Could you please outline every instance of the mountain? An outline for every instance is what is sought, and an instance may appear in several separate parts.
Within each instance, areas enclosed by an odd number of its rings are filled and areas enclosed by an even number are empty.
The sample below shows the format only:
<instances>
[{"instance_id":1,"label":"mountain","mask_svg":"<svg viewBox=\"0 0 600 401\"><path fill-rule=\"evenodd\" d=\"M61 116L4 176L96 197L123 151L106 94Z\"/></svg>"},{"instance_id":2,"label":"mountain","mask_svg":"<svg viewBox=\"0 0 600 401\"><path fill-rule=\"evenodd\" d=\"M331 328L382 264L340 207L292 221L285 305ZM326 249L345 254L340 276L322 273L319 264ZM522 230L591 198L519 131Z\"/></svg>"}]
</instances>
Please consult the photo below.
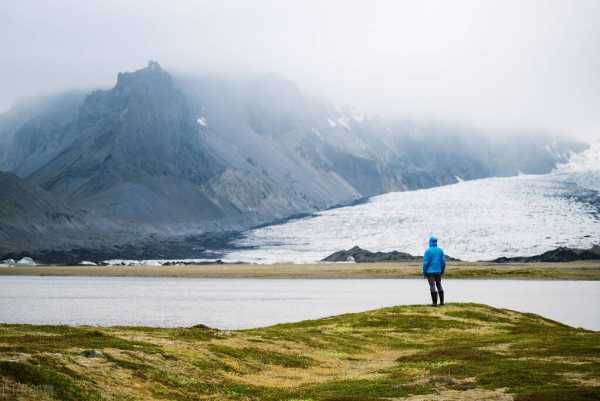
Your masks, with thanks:
<instances>
[{"instance_id":1,"label":"mountain","mask_svg":"<svg viewBox=\"0 0 600 401\"><path fill-rule=\"evenodd\" d=\"M505 141L493 140L477 132L440 125L387 121L380 118L368 118L350 109L338 109L325 101L304 96L295 84L277 75L237 81L210 77L172 76L153 61L146 68L130 73L119 73L115 87L87 94L71 93L45 100L38 106L0 116L0 149L4 168L18 175L0 175L0 186L7 182L13 203L21 192L29 194L19 205L3 211L16 223L5 228L6 235L21 239L3 245L0 254L10 251L30 251L51 247L109 247L105 254L112 255L111 247L152 238L152 243L208 233L237 231L301 213L308 213L385 192L425 188L488 176L548 172L575 152L583 150L584 145L540 137L516 137ZM41 218L54 209L70 218L71 222ZM33 202L38 196L46 202L40 210ZM46 241L52 230L57 230L51 242ZM86 239L74 234L85 229Z\"/></svg>"},{"instance_id":2,"label":"mountain","mask_svg":"<svg viewBox=\"0 0 600 401\"><path fill-rule=\"evenodd\" d=\"M184 96L175 86L171 77L156 64L152 63L146 69L133 73L120 73L116 86L108 91L97 91L87 96L75 118L64 131L65 136L75 138L56 157L28 176L29 181L51 192L58 194L70 204L92 211L100 217L108 217L124 223L169 225L192 220L209 220L221 218L234 210L227 204L217 205L204 194L200 185L224 170L226 166L204 146L195 120Z\"/></svg>"},{"instance_id":3,"label":"mountain","mask_svg":"<svg viewBox=\"0 0 600 401\"><path fill-rule=\"evenodd\" d=\"M80 235L85 230L86 225L78 214L51 194L26 182L12 173L0 172L0 249L8 250L25 248L30 247L33 241L42 241L39 246L43 248L58 246L66 239L73 239Z\"/></svg>"},{"instance_id":4,"label":"mountain","mask_svg":"<svg viewBox=\"0 0 600 401\"><path fill-rule=\"evenodd\" d=\"M85 96L85 91L70 91L68 92L31 99L17 103L14 107L0 116L0 169L17 171L21 175L26 175L50 160L55 153L60 150L63 145L55 142L65 140L63 133L66 124L72 120Z\"/></svg>"}]
</instances>

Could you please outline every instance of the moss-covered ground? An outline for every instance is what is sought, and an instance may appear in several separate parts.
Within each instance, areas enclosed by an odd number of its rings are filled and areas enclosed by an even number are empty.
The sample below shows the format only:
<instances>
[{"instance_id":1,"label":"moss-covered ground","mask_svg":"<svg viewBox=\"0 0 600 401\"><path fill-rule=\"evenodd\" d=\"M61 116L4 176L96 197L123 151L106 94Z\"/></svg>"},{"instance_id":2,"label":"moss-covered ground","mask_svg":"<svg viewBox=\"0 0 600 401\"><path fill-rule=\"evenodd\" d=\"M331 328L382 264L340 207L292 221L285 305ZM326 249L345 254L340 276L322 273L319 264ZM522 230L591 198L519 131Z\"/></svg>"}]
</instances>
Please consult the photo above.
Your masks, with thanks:
<instances>
[{"instance_id":1,"label":"moss-covered ground","mask_svg":"<svg viewBox=\"0 0 600 401\"><path fill-rule=\"evenodd\" d=\"M600 400L600 333L572 328L537 316L475 304L451 304L443 307L403 306L250 330L222 331L202 326L166 329L130 327L107 328L16 325L0 325L0 400L287 400L304 401L445 400L512 400L531 401Z\"/></svg>"}]
</instances>

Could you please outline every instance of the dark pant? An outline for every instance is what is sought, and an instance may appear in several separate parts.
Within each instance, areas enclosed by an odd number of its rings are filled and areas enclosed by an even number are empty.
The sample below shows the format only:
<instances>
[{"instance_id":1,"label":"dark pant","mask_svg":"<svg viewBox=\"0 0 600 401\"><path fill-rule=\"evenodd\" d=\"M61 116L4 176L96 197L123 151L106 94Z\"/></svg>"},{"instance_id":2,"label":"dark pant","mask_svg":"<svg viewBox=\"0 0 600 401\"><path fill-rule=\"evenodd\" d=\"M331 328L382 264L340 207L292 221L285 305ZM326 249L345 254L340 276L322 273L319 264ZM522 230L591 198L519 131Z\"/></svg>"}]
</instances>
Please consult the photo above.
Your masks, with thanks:
<instances>
[{"instance_id":1,"label":"dark pant","mask_svg":"<svg viewBox=\"0 0 600 401\"><path fill-rule=\"evenodd\" d=\"M443 288L441 282L441 274L432 273L428 273L424 275L427 279L430 287L430 292L434 293L435 291L436 293L436 286L437 288L437 292L443 292Z\"/></svg>"}]
</instances>

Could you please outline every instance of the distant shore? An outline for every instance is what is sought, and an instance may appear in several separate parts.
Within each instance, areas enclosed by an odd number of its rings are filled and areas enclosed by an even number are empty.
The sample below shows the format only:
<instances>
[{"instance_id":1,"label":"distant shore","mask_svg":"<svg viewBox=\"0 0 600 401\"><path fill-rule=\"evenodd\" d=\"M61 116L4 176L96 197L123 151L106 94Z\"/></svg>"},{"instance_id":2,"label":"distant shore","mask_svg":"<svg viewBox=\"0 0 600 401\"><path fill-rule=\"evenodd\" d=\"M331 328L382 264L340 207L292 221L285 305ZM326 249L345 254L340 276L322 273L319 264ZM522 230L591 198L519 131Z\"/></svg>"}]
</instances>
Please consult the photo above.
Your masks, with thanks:
<instances>
[{"instance_id":1,"label":"distant shore","mask_svg":"<svg viewBox=\"0 0 600 401\"><path fill-rule=\"evenodd\" d=\"M325 263L303 264L282 263L278 264L210 264L158 266L22 266L0 267L0 276L18 275L31 276L148 277L216 278L303 278L338 279L347 278L384 279L421 278L421 267L419 263L411 262L384 262L380 263ZM520 263L454 262L449 265L446 274L446 278L469 279L523 279L600 280L600 261L579 261L577 262L551 263Z\"/></svg>"}]
</instances>

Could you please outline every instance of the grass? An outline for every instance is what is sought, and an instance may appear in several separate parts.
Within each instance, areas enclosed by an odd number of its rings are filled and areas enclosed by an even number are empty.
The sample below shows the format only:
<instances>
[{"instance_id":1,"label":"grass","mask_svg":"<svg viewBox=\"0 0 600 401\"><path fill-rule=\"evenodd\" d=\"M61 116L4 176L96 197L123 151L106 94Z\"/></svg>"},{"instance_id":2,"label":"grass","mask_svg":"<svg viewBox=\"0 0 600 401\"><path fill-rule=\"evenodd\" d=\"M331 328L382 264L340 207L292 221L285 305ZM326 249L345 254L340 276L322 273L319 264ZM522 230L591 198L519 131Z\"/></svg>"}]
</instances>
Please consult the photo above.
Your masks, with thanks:
<instances>
[{"instance_id":1,"label":"grass","mask_svg":"<svg viewBox=\"0 0 600 401\"><path fill-rule=\"evenodd\" d=\"M171 329L128 327L101 328L54 326L0 325L0 399L39 400L215 400L320 401L449 400L453 399L542 401L600 400L600 333L574 328L537 316L475 304L451 304L440 308L420 306L402 306L249 330L222 331L200 326ZM18 388L18 394L3 398L2 388ZM43 398L34 391L37 385L47 389Z\"/></svg>"},{"instance_id":2,"label":"grass","mask_svg":"<svg viewBox=\"0 0 600 401\"><path fill-rule=\"evenodd\" d=\"M37 366L26 362L0 361L0 375L5 378L11 379L22 384L28 385L43 386L48 388L48 393L60 400L70 401L93 400L100 400L101 398L98 392L85 385L79 385L75 380L70 377L43 366Z\"/></svg>"},{"instance_id":3,"label":"grass","mask_svg":"<svg viewBox=\"0 0 600 401\"><path fill-rule=\"evenodd\" d=\"M63 326L31 326L26 334L21 331L22 326L14 325L4 325L1 333L0 331L0 350L6 352L14 351L18 352L31 353L43 351L50 349L59 350L77 347L98 348L111 348L127 350L142 348L148 349L152 348L157 349L150 344L137 341L132 341L110 335L102 331L91 328L82 328Z\"/></svg>"},{"instance_id":4,"label":"grass","mask_svg":"<svg viewBox=\"0 0 600 401\"><path fill-rule=\"evenodd\" d=\"M232 347L225 345L210 345L209 350L216 354L231 357L239 361L255 363L259 365L276 365L293 368L308 368L310 365L312 360L304 356L270 350L267 350L254 347L244 347L242 348Z\"/></svg>"}]
</instances>

